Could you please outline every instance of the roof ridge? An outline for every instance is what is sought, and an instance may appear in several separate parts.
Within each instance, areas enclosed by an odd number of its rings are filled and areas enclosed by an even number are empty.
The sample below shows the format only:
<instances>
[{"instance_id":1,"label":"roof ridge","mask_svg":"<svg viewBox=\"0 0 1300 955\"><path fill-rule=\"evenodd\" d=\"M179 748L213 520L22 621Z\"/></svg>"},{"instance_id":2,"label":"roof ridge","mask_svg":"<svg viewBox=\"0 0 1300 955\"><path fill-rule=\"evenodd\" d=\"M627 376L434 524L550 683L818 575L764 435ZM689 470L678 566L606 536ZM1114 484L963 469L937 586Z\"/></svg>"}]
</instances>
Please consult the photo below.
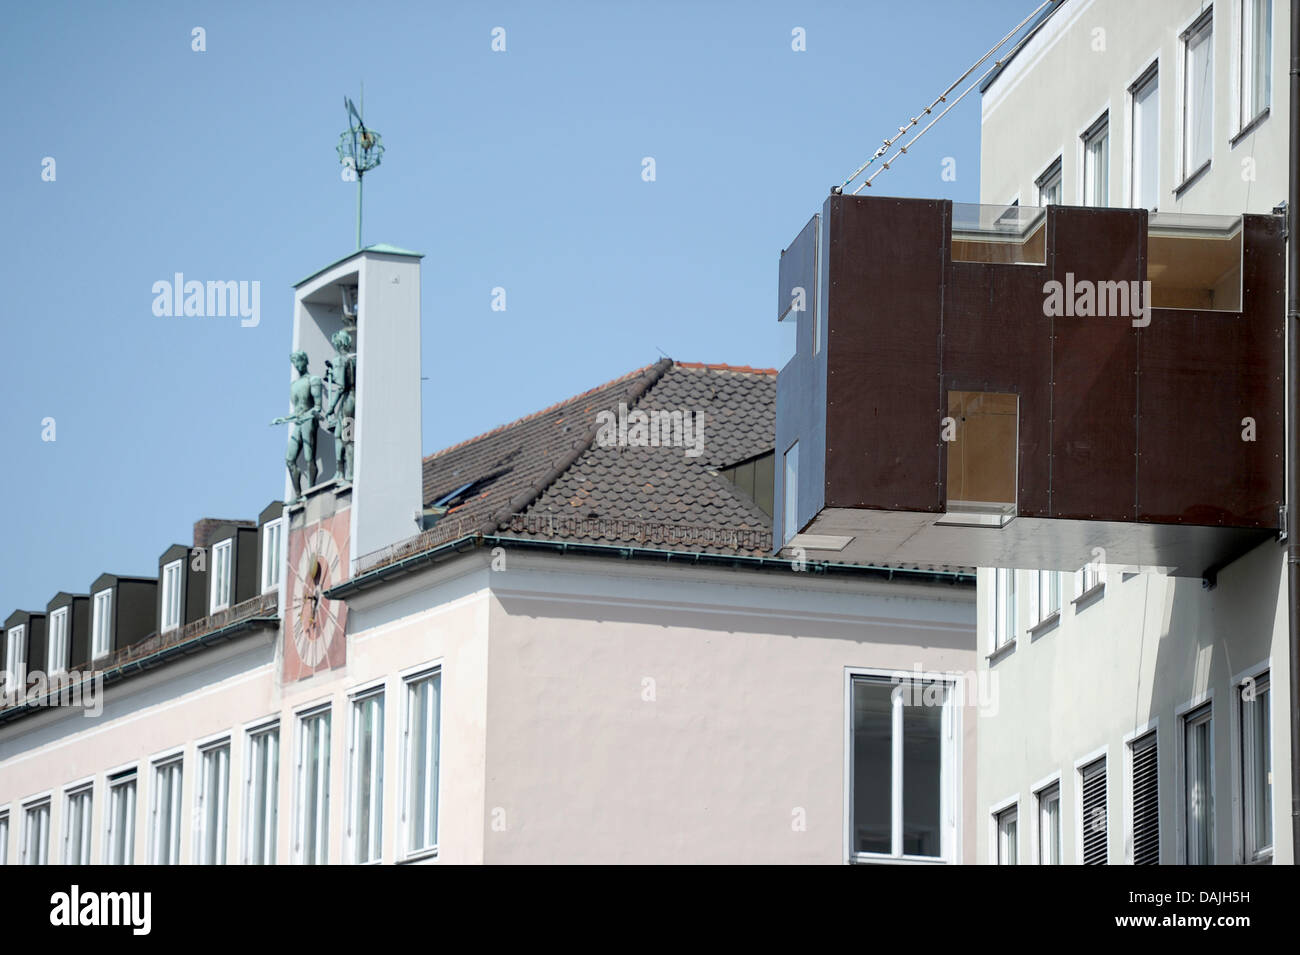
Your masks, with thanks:
<instances>
[{"instance_id":1,"label":"roof ridge","mask_svg":"<svg viewBox=\"0 0 1300 955\"><path fill-rule=\"evenodd\" d=\"M487 518L480 527L480 534L493 534L516 513L521 513L532 504L584 454L589 450L599 431L599 427L594 425L585 432L585 439L580 440L560 459L558 463L537 482L512 498L499 510ZM652 365L638 370L643 379L623 394L623 400L629 407L635 405L675 364L671 358L666 357ZM625 376L608 384L614 384L627 378Z\"/></svg>"},{"instance_id":2,"label":"roof ridge","mask_svg":"<svg viewBox=\"0 0 1300 955\"><path fill-rule=\"evenodd\" d=\"M778 374L778 370L774 368L757 368L749 366L736 366L724 363L684 362L675 362L676 366L684 368L724 371L730 372L774 376Z\"/></svg>"},{"instance_id":3,"label":"roof ridge","mask_svg":"<svg viewBox=\"0 0 1300 955\"><path fill-rule=\"evenodd\" d=\"M571 403L636 376L643 374L655 365L646 365L599 385L555 403L547 407L496 427L480 434L434 452L422 458L422 462L427 462L445 454L552 412L565 405Z\"/></svg>"}]
</instances>

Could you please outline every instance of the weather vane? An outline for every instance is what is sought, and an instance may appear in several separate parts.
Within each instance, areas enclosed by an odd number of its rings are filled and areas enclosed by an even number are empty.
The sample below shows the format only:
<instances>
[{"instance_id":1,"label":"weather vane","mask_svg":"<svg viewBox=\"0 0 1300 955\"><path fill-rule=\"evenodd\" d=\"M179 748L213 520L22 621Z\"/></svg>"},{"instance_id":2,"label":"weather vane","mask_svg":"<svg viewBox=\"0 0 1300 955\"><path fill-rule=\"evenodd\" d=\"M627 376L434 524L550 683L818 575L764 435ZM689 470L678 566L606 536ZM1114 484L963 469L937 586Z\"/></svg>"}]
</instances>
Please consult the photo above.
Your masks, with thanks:
<instances>
[{"instance_id":1,"label":"weather vane","mask_svg":"<svg viewBox=\"0 0 1300 955\"><path fill-rule=\"evenodd\" d=\"M362 248L362 203L364 174L380 164L384 150L379 134L365 126L362 116L364 108L364 86L361 88L362 111L358 110L349 97L345 96L344 103L350 127L341 134L337 148L340 161L344 168L343 175L344 181L357 181L357 249Z\"/></svg>"}]
</instances>

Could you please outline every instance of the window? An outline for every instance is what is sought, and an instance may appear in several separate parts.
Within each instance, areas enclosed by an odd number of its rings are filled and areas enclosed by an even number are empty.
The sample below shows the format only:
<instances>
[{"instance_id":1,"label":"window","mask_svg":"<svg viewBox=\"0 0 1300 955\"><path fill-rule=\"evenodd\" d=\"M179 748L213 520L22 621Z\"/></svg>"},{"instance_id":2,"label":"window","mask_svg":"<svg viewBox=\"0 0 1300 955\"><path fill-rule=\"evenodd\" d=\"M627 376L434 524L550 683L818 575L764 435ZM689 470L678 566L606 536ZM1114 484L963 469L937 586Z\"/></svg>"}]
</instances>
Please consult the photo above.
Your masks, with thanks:
<instances>
[{"instance_id":1,"label":"window","mask_svg":"<svg viewBox=\"0 0 1300 955\"><path fill-rule=\"evenodd\" d=\"M70 607L62 607L53 611L49 618L49 636L47 656L47 674L56 674L67 670L69 661L69 637L68 628Z\"/></svg>"},{"instance_id":2,"label":"window","mask_svg":"<svg viewBox=\"0 0 1300 955\"><path fill-rule=\"evenodd\" d=\"M10 629L7 634L7 645L5 674L7 687L11 688L11 692L19 690L26 686L26 664L27 644L25 630L25 626L17 626Z\"/></svg>"},{"instance_id":3,"label":"window","mask_svg":"<svg viewBox=\"0 0 1300 955\"><path fill-rule=\"evenodd\" d=\"M278 589L284 558L284 519L280 518L266 523L263 528L262 549L262 582L261 589L263 593Z\"/></svg>"},{"instance_id":4,"label":"window","mask_svg":"<svg viewBox=\"0 0 1300 955\"><path fill-rule=\"evenodd\" d=\"M789 543L798 532L798 477L799 471L798 444L796 440L784 454L783 513L783 535L785 543Z\"/></svg>"},{"instance_id":5,"label":"window","mask_svg":"<svg viewBox=\"0 0 1300 955\"><path fill-rule=\"evenodd\" d=\"M934 680L898 680L894 677L855 675L850 678L851 742L848 776L852 788L848 805L851 856L858 861L900 860L951 861L953 852L952 745L951 683Z\"/></svg>"},{"instance_id":6,"label":"window","mask_svg":"<svg viewBox=\"0 0 1300 955\"><path fill-rule=\"evenodd\" d=\"M1160 863L1159 840L1159 814L1157 736L1154 731L1131 743L1132 768L1131 791L1133 836L1133 865L1156 865Z\"/></svg>"},{"instance_id":7,"label":"window","mask_svg":"<svg viewBox=\"0 0 1300 955\"><path fill-rule=\"evenodd\" d=\"M245 864L274 864L276 860L276 845L278 782L279 725L275 724L249 733L246 758L245 835Z\"/></svg>"},{"instance_id":8,"label":"window","mask_svg":"<svg viewBox=\"0 0 1300 955\"><path fill-rule=\"evenodd\" d=\"M1060 785L1055 783L1037 793L1038 813L1038 863L1044 865L1061 865L1061 840Z\"/></svg>"},{"instance_id":9,"label":"window","mask_svg":"<svg viewBox=\"0 0 1300 955\"><path fill-rule=\"evenodd\" d=\"M24 826L22 848L22 863L28 865L44 865L48 863L50 812L50 799L45 799L26 806L24 812Z\"/></svg>"},{"instance_id":10,"label":"window","mask_svg":"<svg viewBox=\"0 0 1300 955\"><path fill-rule=\"evenodd\" d=\"M403 856L435 850L437 846L437 825L440 745L440 670L433 670L408 679L406 683L402 801Z\"/></svg>"},{"instance_id":11,"label":"window","mask_svg":"<svg viewBox=\"0 0 1300 955\"><path fill-rule=\"evenodd\" d=\"M1241 0L1240 97L1239 129L1244 129L1257 119L1270 105L1271 88L1272 42L1272 0Z\"/></svg>"},{"instance_id":12,"label":"window","mask_svg":"<svg viewBox=\"0 0 1300 955\"><path fill-rule=\"evenodd\" d=\"M229 607L230 603L232 541L228 539L218 543L213 547L212 564L212 584L210 604L210 614Z\"/></svg>"},{"instance_id":13,"label":"window","mask_svg":"<svg viewBox=\"0 0 1300 955\"><path fill-rule=\"evenodd\" d=\"M323 864L328 861L329 803L330 711L326 708L300 717L298 738L296 855L298 861L304 864Z\"/></svg>"},{"instance_id":14,"label":"window","mask_svg":"<svg viewBox=\"0 0 1300 955\"><path fill-rule=\"evenodd\" d=\"M1016 637L1016 603L1015 570L999 568L995 570L994 588L991 625L992 629L994 651L1011 643Z\"/></svg>"},{"instance_id":15,"label":"window","mask_svg":"<svg viewBox=\"0 0 1300 955\"><path fill-rule=\"evenodd\" d=\"M1062 159L1058 157L1040 176L1035 182L1038 192L1038 206L1045 206L1054 204L1060 205L1062 197Z\"/></svg>"},{"instance_id":16,"label":"window","mask_svg":"<svg viewBox=\"0 0 1300 955\"><path fill-rule=\"evenodd\" d=\"M1059 614L1061 602L1060 589L1060 575L1053 571L1033 571L1033 589L1031 593L1031 617L1034 626L1040 624Z\"/></svg>"},{"instance_id":17,"label":"window","mask_svg":"<svg viewBox=\"0 0 1300 955\"><path fill-rule=\"evenodd\" d=\"M133 865L136 831L137 770L129 769L109 776L109 809L106 834L107 865Z\"/></svg>"},{"instance_id":18,"label":"window","mask_svg":"<svg viewBox=\"0 0 1300 955\"><path fill-rule=\"evenodd\" d=\"M384 698L382 689L353 699L351 709L349 768L349 803L348 836L351 861L359 863L378 861L382 853Z\"/></svg>"},{"instance_id":19,"label":"window","mask_svg":"<svg viewBox=\"0 0 1300 955\"><path fill-rule=\"evenodd\" d=\"M198 830L198 863L208 865L222 865L226 863L227 853L230 743L228 739L204 748L200 751L200 783L197 808Z\"/></svg>"},{"instance_id":20,"label":"window","mask_svg":"<svg viewBox=\"0 0 1300 955\"><path fill-rule=\"evenodd\" d=\"M1186 824L1185 859L1187 865L1213 864L1214 848L1213 844L1212 743L1212 708L1207 704L1184 716L1184 804Z\"/></svg>"},{"instance_id":21,"label":"window","mask_svg":"<svg viewBox=\"0 0 1300 955\"><path fill-rule=\"evenodd\" d=\"M91 860L92 808L93 785L87 785L67 794L65 807L63 863L69 865L89 865Z\"/></svg>"},{"instance_id":22,"label":"window","mask_svg":"<svg viewBox=\"0 0 1300 955\"><path fill-rule=\"evenodd\" d=\"M1182 35L1184 71L1183 85L1182 150L1182 177L1187 180L1211 160L1213 137L1213 98L1212 8Z\"/></svg>"},{"instance_id":23,"label":"window","mask_svg":"<svg viewBox=\"0 0 1300 955\"><path fill-rule=\"evenodd\" d=\"M177 865L180 860L182 805L182 757L177 757L155 764L153 778L153 797L151 817L151 863L157 865Z\"/></svg>"},{"instance_id":24,"label":"window","mask_svg":"<svg viewBox=\"0 0 1300 955\"><path fill-rule=\"evenodd\" d=\"M1158 207L1159 131L1159 104L1158 65L1154 65L1129 89L1131 106L1131 160L1130 167L1132 207L1153 210Z\"/></svg>"},{"instance_id":25,"label":"window","mask_svg":"<svg viewBox=\"0 0 1300 955\"><path fill-rule=\"evenodd\" d=\"M0 813L0 865L4 865L8 864L9 822L9 815L7 811Z\"/></svg>"},{"instance_id":26,"label":"window","mask_svg":"<svg viewBox=\"0 0 1300 955\"><path fill-rule=\"evenodd\" d=\"M112 604L113 592L110 588L94 595L92 634L92 659L98 659L110 653L112 646Z\"/></svg>"},{"instance_id":27,"label":"window","mask_svg":"<svg viewBox=\"0 0 1300 955\"><path fill-rule=\"evenodd\" d=\"M1103 757L1080 769L1081 795L1082 861L1086 865L1103 865L1108 863L1108 824L1106 778L1106 759Z\"/></svg>"},{"instance_id":28,"label":"window","mask_svg":"<svg viewBox=\"0 0 1300 955\"><path fill-rule=\"evenodd\" d=\"M1014 805L1003 810L995 815L997 835L997 865L1018 865L1018 807Z\"/></svg>"},{"instance_id":29,"label":"window","mask_svg":"<svg viewBox=\"0 0 1300 955\"><path fill-rule=\"evenodd\" d=\"M1265 673L1244 682L1239 690L1241 703L1241 730L1243 831L1245 843L1245 861L1250 862L1271 857L1273 845L1272 828L1272 786L1270 698L1269 673Z\"/></svg>"},{"instance_id":30,"label":"window","mask_svg":"<svg viewBox=\"0 0 1300 955\"><path fill-rule=\"evenodd\" d=\"M182 561L178 560L163 566L160 632L166 632L179 627L181 620Z\"/></svg>"},{"instance_id":31,"label":"window","mask_svg":"<svg viewBox=\"0 0 1300 955\"><path fill-rule=\"evenodd\" d=\"M1091 127L1083 135L1083 204L1087 206L1103 207L1109 204L1109 116L1107 112Z\"/></svg>"},{"instance_id":32,"label":"window","mask_svg":"<svg viewBox=\"0 0 1300 955\"><path fill-rule=\"evenodd\" d=\"M1075 599L1089 595L1103 586L1105 581L1104 566L1096 562L1091 562L1075 573Z\"/></svg>"}]
</instances>

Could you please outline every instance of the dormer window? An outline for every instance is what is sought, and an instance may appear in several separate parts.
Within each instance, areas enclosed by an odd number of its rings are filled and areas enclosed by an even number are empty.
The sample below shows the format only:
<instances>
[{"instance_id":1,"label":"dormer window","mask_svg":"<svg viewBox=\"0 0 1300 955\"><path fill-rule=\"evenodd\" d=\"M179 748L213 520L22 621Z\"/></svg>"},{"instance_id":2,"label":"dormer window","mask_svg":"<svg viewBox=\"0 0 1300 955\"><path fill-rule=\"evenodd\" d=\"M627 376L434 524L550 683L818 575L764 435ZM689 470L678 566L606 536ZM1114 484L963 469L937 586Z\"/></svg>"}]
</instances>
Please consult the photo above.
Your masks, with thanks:
<instances>
[{"instance_id":1,"label":"dormer window","mask_svg":"<svg viewBox=\"0 0 1300 955\"><path fill-rule=\"evenodd\" d=\"M113 593L112 589L107 589L94 594L92 634L92 659L98 659L109 654L112 648L112 607Z\"/></svg>"},{"instance_id":2,"label":"dormer window","mask_svg":"<svg viewBox=\"0 0 1300 955\"><path fill-rule=\"evenodd\" d=\"M164 565L162 577L162 588L160 632L166 632L178 628L181 622L181 594L183 561L177 560Z\"/></svg>"},{"instance_id":3,"label":"dormer window","mask_svg":"<svg viewBox=\"0 0 1300 955\"><path fill-rule=\"evenodd\" d=\"M214 545L212 561L212 581L210 607L210 614L230 607L231 594L232 539L226 539Z\"/></svg>"},{"instance_id":4,"label":"dormer window","mask_svg":"<svg viewBox=\"0 0 1300 955\"><path fill-rule=\"evenodd\" d=\"M11 691L25 685L26 671L26 641L25 626L16 626L9 630L7 636L6 661L5 673L7 686Z\"/></svg>"},{"instance_id":5,"label":"dormer window","mask_svg":"<svg viewBox=\"0 0 1300 955\"><path fill-rule=\"evenodd\" d=\"M49 639L47 659L47 670L50 675L67 671L69 660L69 625L70 607L65 606L54 610L49 617Z\"/></svg>"},{"instance_id":6,"label":"dormer window","mask_svg":"<svg viewBox=\"0 0 1300 955\"><path fill-rule=\"evenodd\" d=\"M261 592L264 593L278 589L281 577L281 570L284 559L284 518L266 522L263 528L262 541L262 569Z\"/></svg>"}]
</instances>

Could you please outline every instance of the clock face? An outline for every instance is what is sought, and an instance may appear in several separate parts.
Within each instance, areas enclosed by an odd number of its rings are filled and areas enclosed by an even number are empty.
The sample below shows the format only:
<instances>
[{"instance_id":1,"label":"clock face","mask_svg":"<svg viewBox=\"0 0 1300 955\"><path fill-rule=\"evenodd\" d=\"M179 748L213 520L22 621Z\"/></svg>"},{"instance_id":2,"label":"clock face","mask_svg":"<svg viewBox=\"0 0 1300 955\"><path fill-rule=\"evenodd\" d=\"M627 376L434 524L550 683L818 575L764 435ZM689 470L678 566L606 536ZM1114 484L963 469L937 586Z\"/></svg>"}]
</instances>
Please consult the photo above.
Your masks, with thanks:
<instances>
[{"instance_id":1,"label":"clock face","mask_svg":"<svg viewBox=\"0 0 1300 955\"><path fill-rule=\"evenodd\" d=\"M342 605L324 598L323 593L343 580L341 556L333 535L327 528L319 526L308 533L296 567L291 568L293 593L288 614L292 638L300 660L307 667L314 668L324 661L333 642L342 635Z\"/></svg>"}]
</instances>

